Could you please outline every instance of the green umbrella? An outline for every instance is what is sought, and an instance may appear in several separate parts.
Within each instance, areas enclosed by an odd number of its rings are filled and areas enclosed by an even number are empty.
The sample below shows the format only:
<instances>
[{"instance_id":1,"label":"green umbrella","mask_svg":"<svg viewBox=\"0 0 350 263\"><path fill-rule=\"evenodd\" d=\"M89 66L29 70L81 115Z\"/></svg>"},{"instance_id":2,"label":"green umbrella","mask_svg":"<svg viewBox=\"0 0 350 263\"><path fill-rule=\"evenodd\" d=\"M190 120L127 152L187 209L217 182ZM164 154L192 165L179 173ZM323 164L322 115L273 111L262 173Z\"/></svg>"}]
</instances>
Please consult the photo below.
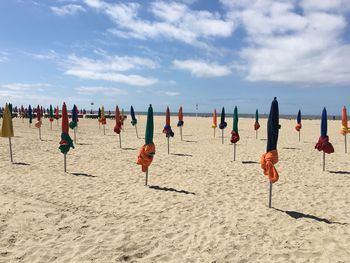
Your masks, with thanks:
<instances>
[{"instance_id":1,"label":"green umbrella","mask_svg":"<svg viewBox=\"0 0 350 263\"><path fill-rule=\"evenodd\" d=\"M148 168L152 162L155 154L155 146L153 142L154 126L152 105L150 105L148 109L147 119L145 133L145 143L140 150L138 155L137 164L141 165L142 167L142 171L146 173L146 176L145 185L147 185L148 179Z\"/></svg>"},{"instance_id":2,"label":"green umbrella","mask_svg":"<svg viewBox=\"0 0 350 263\"><path fill-rule=\"evenodd\" d=\"M258 130L260 127L259 120L259 116L258 109L256 109L255 117L255 121L254 128L256 132L256 140L258 137Z\"/></svg>"},{"instance_id":3,"label":"green umbrella","mask_svg":"<svg viewBox=\"0 0 350 263\"><path fill-rule=\"evenodd\" d=\"M236 105L234 109L233 120L233 128L231 132L231 143L235 144L234 145L234 161L236 158L236 144L240 139L240 137L238 131L238 112L237 107Z\"/></svg>"}]
</instances>

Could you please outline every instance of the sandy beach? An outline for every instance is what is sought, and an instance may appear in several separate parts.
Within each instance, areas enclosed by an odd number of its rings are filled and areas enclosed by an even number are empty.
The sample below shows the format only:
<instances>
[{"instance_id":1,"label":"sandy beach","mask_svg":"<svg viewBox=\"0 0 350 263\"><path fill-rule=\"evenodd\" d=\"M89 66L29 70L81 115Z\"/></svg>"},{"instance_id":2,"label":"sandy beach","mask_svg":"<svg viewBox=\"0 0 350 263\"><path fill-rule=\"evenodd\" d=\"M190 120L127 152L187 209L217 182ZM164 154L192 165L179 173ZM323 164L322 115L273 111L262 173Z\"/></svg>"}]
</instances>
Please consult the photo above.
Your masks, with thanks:
<instances>
[{"instance_id":1,"label":"sandy beach","mask_svg":"<svg viewBox=\"0 0 350 263\"><path fill-rule=\"evenodd\" d=\"M260 156L266 149L266 119L260 119L259 139L255 139L254 119L246 118L238 120L241 139L237 145L237 159L233 162L233 147L229 141L233 118L227 119L228 123L224 136L225 144L221 144L221 132L218 128L213 139L212 118L184 117L183 138L181 142L175 116L171 121L176 137L170 139L170 155L167 154L167 140L162 132L165 117L155 117L155 135L156 155L149 171L149 187L144 186L145 176L136 162L138 150L143 144L146 116L140 116L138 126L140 139L136 138L135 130L127 119L122 136L122 149L120 149L117 135L113 132L114 120L107 120L106 135L99 129L97 120L80 119L75 147L67 156L67 173L63 173L63 156L58 149L61 127L54 122L52 132L47 118L43 121L41 142L38 137L38 130L33 126L29 129L27 120L14 119L15 136L12 140L15 165L10 163L7 138L0 138L0 262L350 262L350 153L344 154L344 138L339 132L342 121L327 121L330 140L336 152L326 156L326 172L322 172L322 153L314 149L320 133L320 120L302 120L301 143L295 130L295 120L280 120L281 126L278 147L280 161L276 166L281 178L273 186L272 209L268 208L268 179L264 176L259 164Z\"/></svg>"}]
</instances>

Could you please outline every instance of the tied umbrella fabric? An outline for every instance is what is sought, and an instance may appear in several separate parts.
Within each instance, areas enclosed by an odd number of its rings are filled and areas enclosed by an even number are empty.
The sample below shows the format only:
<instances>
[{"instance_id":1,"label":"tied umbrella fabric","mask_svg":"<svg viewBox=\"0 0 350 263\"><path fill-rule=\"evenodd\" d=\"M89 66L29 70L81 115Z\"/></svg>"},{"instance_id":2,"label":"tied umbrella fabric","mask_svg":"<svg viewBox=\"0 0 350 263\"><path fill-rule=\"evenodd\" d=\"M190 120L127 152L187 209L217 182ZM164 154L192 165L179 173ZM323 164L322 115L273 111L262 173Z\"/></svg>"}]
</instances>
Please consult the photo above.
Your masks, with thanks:
<instances>
[{"instance_id":1,"label":"tied umbrella fabric","mask_svg":"<svg viewBox=\"0 0 350 263\"><path fill-rule=\"evenodd\" d=\"M120 113L119 108L120 107L116 106L115 114L116 124L114 128L114 132L117 132L115 133L120 134L122 126L120 118Z\"/></svg>"},{"instance_id":2,"label":"tied umbrella fabric","mask_svg":"<svg viewBox=\"0 0 350 263\"><path fill-rule=\"evenodd\" d=\"M300 131L302 127L301 120L301 112L299 109L297 117L297 125L295 127L296 130L299 131Z\"/></svg>"},{"instance_id":3,"label":"tied umbrella fabric","mask_svg":"<svg viewBox=\"0 0 350 263\"><path fill-rule=\"evenodd\" d=\"M215 128L213 129L217 128L217 118L216 109L214 109L213 116L213 121L212 128Z\"/></svg>"},{"instance_id":4,"label":"tied umbrella fabric","mask_svg":"<svg viewBox=\"0 0 350 263\"><path fill-rule=\"evenodd\" d=\"M254 130L258 130L260 128L259 119L258 108L256 111L255 117Z\"/></svg>"},{"instance_id":5,"label":"tied umbrella fabric","mask_svg":"<svg viewBox=\"0 0 350 263\"><path fill-rule=\"evenodd\" d=\"M152 143L148 144L146 144L142 146L139 152L137 159L137 164L140 165L141 165L142 171L143 172L147 172L148 168L151 164L153 160L153 158L155 154L155 145Z\"/></svg>"},{"instance_id":6,"label":"tied umbrella fabric","mask_svg":"<svg viewBox=\"0 0 350 263\"><path fill-rule=\"evenodd\" d=\"M348 127L347 110L345 106L344 105L342 112L342 126L340 132L341 134L345 136L348 133L350 133L350 129Z\"/></svg>"},{"instance_id":7,"label":"tied umbrella fabric","mask_svg":"<svg viewBox=\"0 0 350 263\"><path fill-rule=\"evenodd\" d=\"M3 113L3 117L2 124L0 132L0 136L3 137L14 137L13 123L12 120L11 113L9 107L10 106L6 104Z\"/></svg>"},{"instance_id":8,"label":"tied umbrella fabric","mask_svg":"<svg viewBox=\"0 0 350 263\"><path fill-rule=\"evenodd\" d=\"M77 113L78 115L78 110L76 106L77 105L74 105L72 111L72 120L69 124L69 126L72 130L73 129L77 127L78 118Z\"/></svg>"},{"instance_id":9,"label":"tied umbrella fabric","mask_svg":"<svg viewBox=\"0 0 350 263\"><path fill-rule=\"evenodd\" d=\"M277 163L278 163L278 154L277 150L272 150L262 155L260 160L261 168L263 169L264 173L264 175L268 176L269 179L271 183L274 183L278 181L279 177L278 173L274 165Z\"/></svg>"},{"instance_id":10,"label":"tied umbrella fabric","mask_svg":"<svg viewBox=\"0 0 350 263\"><path fill-rule=\"evenodd\" d=\"M41 110L38 104L37 109L37 113L36 111L37 115L37 122L35 123L35 127L38 128L40 128L42 124L41 117Z\"/></svg>"},{"instance_id":11,"label":"tied umbrella fabric","mask_svg":"<svg viewBox=\"0 0 350 263\"><path fill-rule=\"evenodd\" d=\"M101 115L100 120L101 118L101 123L102 125L106 125L106 119L105 115L104 106L102 106L101 109Z\"/></svg>"},{"instance_id":12,"label":"tied umbrella fabric","mask_svg":"<svg viewBox=\"0 0 350 263\"><path fill-rule=\"evenodd\" d=\"M55 119L58 120L59 118L59 108L57 105L57 108L55 110Z\"/></svg>"},{"instance_id":13,"label":"tied umbrella fabric","mask_svg":"<svg viewBox=\"0 0 350 263\"><path fill-rule=\"evenodd\" d=\"M50 116L49 121L52 122L53 122L54 119L53 116L54 118L53 113L53 109L51 104L50 106L49 114Z\"/></svg>"},{"instance_id":14,"label":"tied umbrella fabric","mask_svg":"<svg viewBox=\"0 0 350 263\"><path fill-rule=\"evenodd\" d=\"M32 122L33 114L32 110L31 105L29 105L28 110L29 123L31 124Z\"/></svg>"},{"instance_id":15,"label":"tied umbrella fabric","mask_svg":"<svg viewBox=\"0 0 350 263\"><path fill-rule=\"evenodd\" d=\"M132 126L135 126L137 124L137 120L135 114L133 106L132 105L130 110L131 120L132 118L131 122Z\"/></svg>"},{"instance_id":16,"label":"tied umbrella fabric","mask_svg":"<svg viewBox=\"0 0 350 263\"><path fill-rule=\"evenodd\" d=\"M221 114L221 120L219 126L220 129L225 129L227 127L227 123L225 121L225 110L223 106Z\"/></svg>"},{"instance_id":17,"label":"tied umbrella fabric","mask_svg":"<svg viewBox=\"0 0 350 263\"><path fill-rule=\"evenodd\" d=\"M233 117L233 128L231 132L231 143L237 143L240 139L240 137L238 131L238 112L237 107L235 107Z\"/></svg>"},{"instance_id":18,"label":"tied umbrella fabric","mask_svg":"<svg viewBox=\"0 0 350 263\"><path fill-rule=\"evenodd\" d=\"M62 109L62 126L61 141L59 142L60 146L59 147L60 151L64 154L66 154L69 152L70 148L72 148L74 149L73 141L69 135L68 120L68 116L66 104L64 102Z\"/></svg>"},{"instance_id":19,"label":"tied umbrella fabric","mask_svg":"<svg viewBox=\"0 0 350 263\"><path fill-rule=\"evenodd\" d=\"M322 113L321 124L321 136L320 136L318 141L315 146L315 149L319 150L317 151L322 151L328 154L333 153L334 151L334 149L332 145L329 141L329 137L327 135L327 113L326 108L324 108Z\"/></svg>"},{"instance_id":20,"label":"tied umbrella fabric","mask_svg":"<svg viewBox=\"0 0 350 263\"><path fill-rule=\"evenodd\" d=\"M174 133L171 128L170 123L170 112L169 107L167 107L166 114L166 123L163 130L163 134L164 132L168 138L170 137L174 137Z\"/></svg>"},{"instance_id":21,"label":"tied umbrella fabric","mask_svg":"<svg viewBox=\"0 0 350 263\"><path fill-rule=\"evenodd\" d=\"M178 120L177 127L182 127L184 125L183 116L183 112L182 105L179 109L178 116Z\"/></svg>"}]
</instances>

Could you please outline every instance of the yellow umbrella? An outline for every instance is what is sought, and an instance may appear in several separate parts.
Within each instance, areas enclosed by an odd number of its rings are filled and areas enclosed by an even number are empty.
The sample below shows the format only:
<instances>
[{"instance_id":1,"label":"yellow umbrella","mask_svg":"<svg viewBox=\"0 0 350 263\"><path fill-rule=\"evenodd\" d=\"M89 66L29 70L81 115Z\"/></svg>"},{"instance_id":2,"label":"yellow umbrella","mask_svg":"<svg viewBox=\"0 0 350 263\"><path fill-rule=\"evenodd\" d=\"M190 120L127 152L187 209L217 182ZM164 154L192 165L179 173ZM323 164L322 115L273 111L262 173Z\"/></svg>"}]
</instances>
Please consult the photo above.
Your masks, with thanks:
<instances>
[{"instance_id":1,"label":"yellow umbrella","mask_svg":"<svg viewBox=\"0 0 350 263\"><path fill-rule=\"evenodd\" d=\"M14 133L13 128L12 118L8 105L6 104L3 114L3 122L2 124L0 136L3 137L7 137L9 138L9 142L10 154L11 162L13 162L12 152L11 137L14 137Z\"/></svg>"}]
</instances>

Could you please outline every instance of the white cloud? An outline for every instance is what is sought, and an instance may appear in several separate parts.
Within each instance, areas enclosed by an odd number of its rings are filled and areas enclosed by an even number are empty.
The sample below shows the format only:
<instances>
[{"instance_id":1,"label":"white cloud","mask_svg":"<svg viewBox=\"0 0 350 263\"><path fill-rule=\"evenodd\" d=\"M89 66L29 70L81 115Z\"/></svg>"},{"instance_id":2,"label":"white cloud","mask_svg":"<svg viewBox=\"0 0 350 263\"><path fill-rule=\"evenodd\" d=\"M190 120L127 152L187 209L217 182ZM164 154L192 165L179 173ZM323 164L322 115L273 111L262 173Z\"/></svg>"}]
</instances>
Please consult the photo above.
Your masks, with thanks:
<instances>
[{"instance_id":1,"label":"white cloud","mask_svg":"<svg viewBox=\"0 0 350 263\"><path fill-rule=\"evenodd\" d=\"M229 10L228 16L239 23L247 33L246 44L240 51L241 61L233 63L236 69L242 68L247 80L254 81L273 81L293 83L338 84L350 84L350 44L344 40L345 29L347 25L346 18L343 12L350 6L350 0L320 1L303 0L299 2L291 0L281 0L277 1L267 0L232 1L226 0L220 0ZM298 7L303 11L297 12ZM346 8L341 10L342 5Z\"/></svg>"},{"instance_id":2,"label":"white cloud","mask_svg":"<svg viewBox=\"0 0 350 263\"><path fill-rule=\"evenodd\" d=\"M24 52L28 55L36 59L41 60L53 60L58 58L60 56L53 50L49 50L41 53L32 53Z\"/></svg>"},{"instance_id":3,"label":"white cloud","mask_svg":"<svg viewBox=\"0 0 350 263\"><path fill-rule=\"evenodd\" d=\"M120 37L127 38L133 38L145 40L148 39L164 39L181 41L187 44L198 46L204 48L208 47L204 40L211 38L223 38L230 37L235 28L235 25L232 20L224 20L219 13L213 13L204 10L200 11L192 10L186 5L182 3L173 2L157 1L151 3L148 11L153 15L152 19L146 20L141 18L139 14L140 4L136 3L120 3L114 4L96 0L85 0L86 4L104 13L116 24L117 28L110 29L111 32Z\"/></svg>"},{"instance_id":4,"label":"white cloud","mask_svg":"<svg viewBox=\"0 0 350 263\"><path fill-rule=\"evenodd\" d=\"M152 69L157 67L157 64L151 60L139 57L126 57L112 56L114 57L105 56L104 59L92 59L84 57L78 57L72 54L65 63L66 70L65 74L74 76L85 79L110 81L122 83L135 86L149 86L158 82L157 78L143 76L135 74L125 74L119 73L135 69L149 68Z\"/></svg>"},{"instance_id":5,"label":"white cloud","mask_svg":"<svg viewBox=\"0 0 350 263\"><path fill-rule=\"evenodd\" d=\"M172 63L174 68L184 70L191 72L191 74L197 77L220 77L225 76L230 74L231 72L230 68L226 66L220 65L214 63L210 63L210 64L204 61L200 60L174 60Z\"/></svg>"},{"instance_id":6,"label":"white cloud","mask_svg":"<svg viewBox=\"0 0 350 263\"><path fill-rule=\"evenodd\" d=\"M85 86L74 89L79 93L77 94L86 95L92 95L98 93L98 94L102 94L106 96L125 95L127 94L127 92L118 88L112 87L93 86L89 86L87 87Z\"/></svg>"},{"instance_id":7,"label":"white cloud","mask_svg":"<svg viewBox=\"0 0 350 263\"><path fill-rule=\"evenodd\" d=\"M16 91L23 91L37 89L35 90L43 91L44 87L45 88L53 86L51 84L43 83L11 83L7 84L1 84L0 87L1 88Z\"/></svg>"},{"instance_id":8,"label":"white cloud","mask_svg":"<svg viewBox=\"0 0 350 263\"><path fill-rule=\"evenodd\" d=\"M161 96L169 96L171 97L180 95L180 94L179 92L171 91L160 91L157 93Z\"/></svg>"},{"instance_id":9,"label":"white cloud","mask_svg":"<svg viewBox=\"0 0 350 263\"><path fill-rule=\"evenodd\" d=\"M4 62L8 62L9 60L9 53L4 51L0 51L0 63Z\"/></svg>"},{"instance_id":10,"label":"white cloud","mask_svg":"<svg viewBox=\"0 0 350 263\"><path fill-rule=\"evenodd\" d=\"M68 4L63 6L57 7L59 6L54 6L50 7L50 8L54 14L61 16L70 15L75 15L79 13L80 12L84 12L86 11L84 7L80 5L72 4Z\"/></svg>"}]
</instances>

